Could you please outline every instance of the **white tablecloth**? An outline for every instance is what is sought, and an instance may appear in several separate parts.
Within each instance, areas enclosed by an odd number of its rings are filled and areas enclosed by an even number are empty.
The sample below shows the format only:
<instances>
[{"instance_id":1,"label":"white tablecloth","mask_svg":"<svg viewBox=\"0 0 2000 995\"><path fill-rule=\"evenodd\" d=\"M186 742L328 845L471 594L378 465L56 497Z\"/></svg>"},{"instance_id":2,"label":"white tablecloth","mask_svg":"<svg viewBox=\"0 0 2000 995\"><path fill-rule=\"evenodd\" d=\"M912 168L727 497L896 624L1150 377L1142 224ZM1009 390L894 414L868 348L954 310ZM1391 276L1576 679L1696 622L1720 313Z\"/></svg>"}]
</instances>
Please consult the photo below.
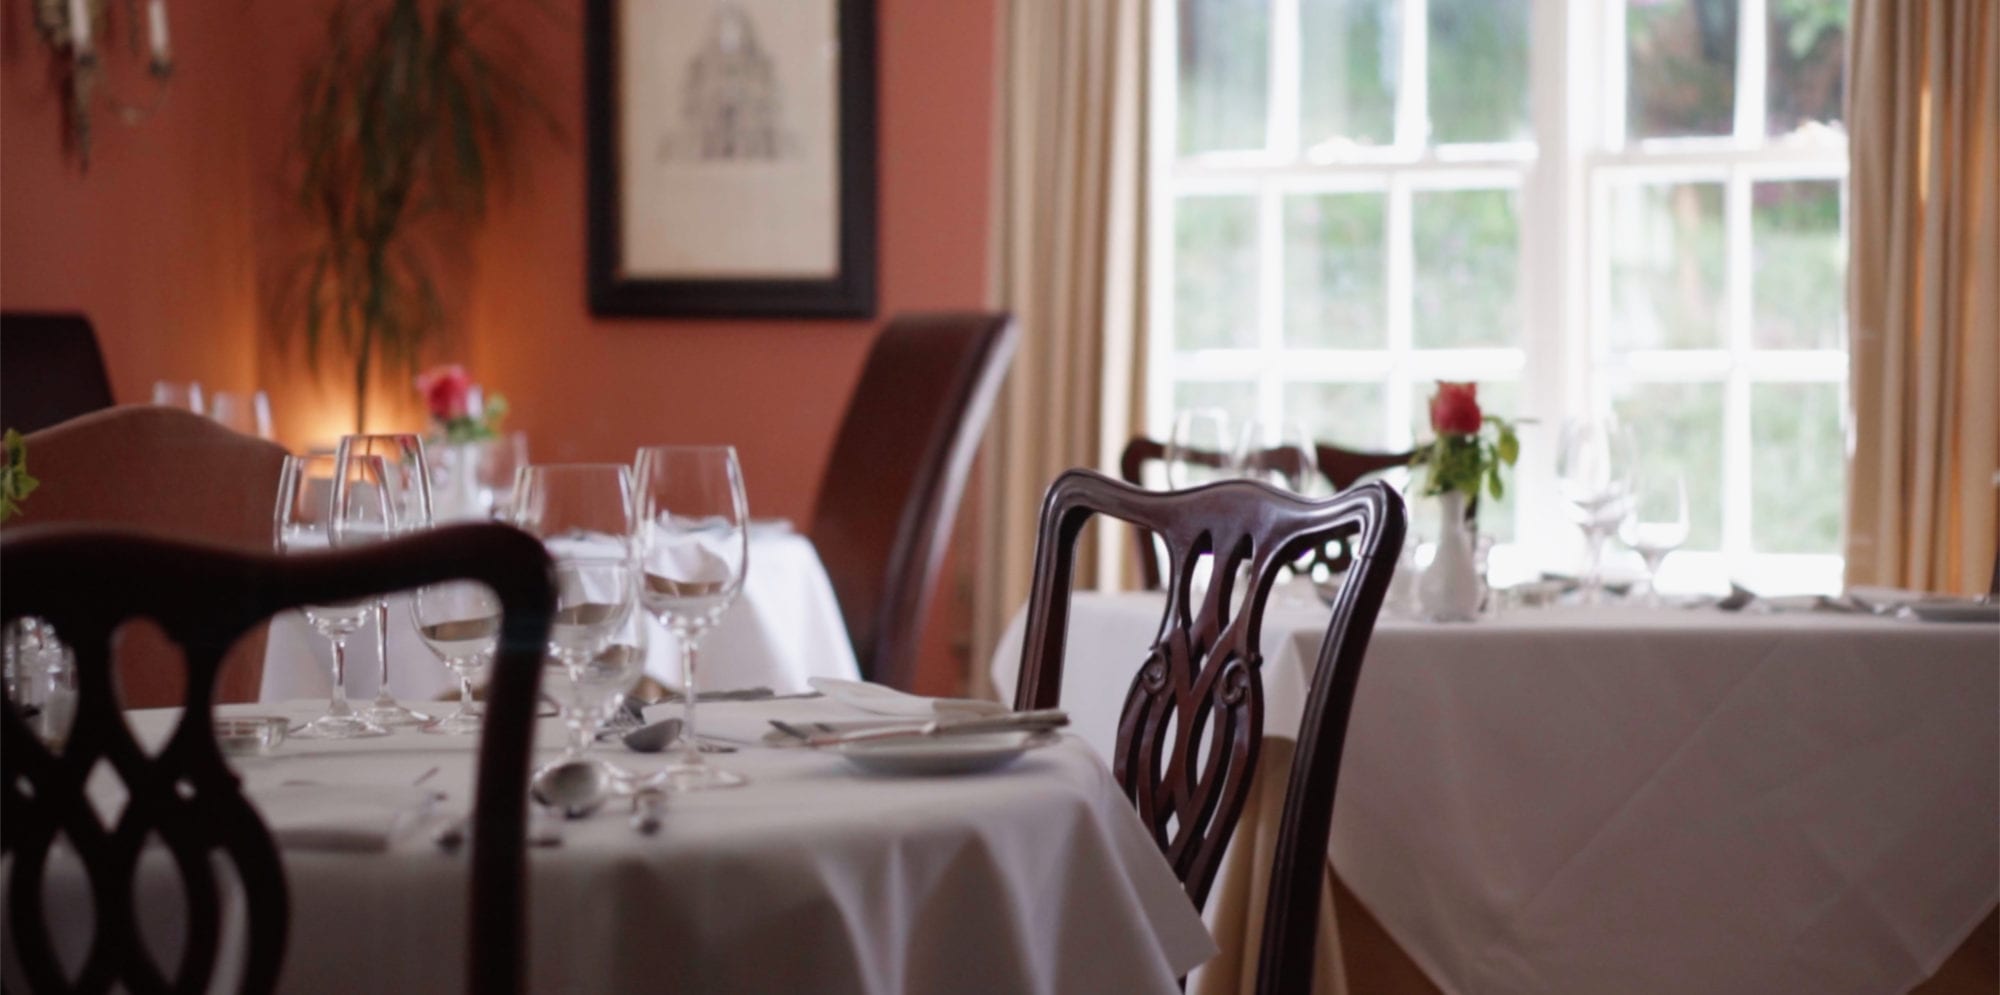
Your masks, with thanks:
<instances>
[{"instance_id":1,"label":"white tablecloth","mask_svg":"<svg viewBox=\"0 0 2000 995\"><path fill-rule=\"evenodd\" d=\"M1335 811L1331 858L1343 880L1443 990L1462 993L1901 992L1933 972L2000 898L2000 631L1991 626L1934 624L1828 614L1745 615L1706 610L1524 610L1458 627L1385 619L1378 626L1359 685ZM1107 751L1128 681L1159 623L1159 595L1076 595L1062 699L1083 739ZM1293 737L1326 620L1323 609L1276 608L1266 619L1267 736ZM991 663L996 682L1009 697L1018 677L1021 617Z\"/></svg>"},{"instance_id":2,"label":"white tablecloth","mask_svg":"<svg viewBox=\"0 0 2000 995\"><path fill-rule=\"evenodd\" d=\"M820 993L865 992L1176 992L1174 977L1213 953L1210 938L1100 759L1070 738L991 773L958 777L899 778L865 775L834 755L799 749L752 748L714 759L751 778L746 788L672 798L660 833L644 838L628 827L626 809L608 808L588 820L562 823L562 845L530 850L530 991L586 993L633 991ZM283 991L451 992L462 989L467 856L442 853L419 828L380 854L284 851L293 918L280 984ZM301 779L329 786L403 786L435 765L425 786L446 792L441 809L464 811L470 799L473 740L408 732L374 740L286 743L278 756L237 761L252 800L297 796ZM73 931L78 874L55 883L51 922L58 933ZM174 710L132 713L142 739L164 736ZM605 756L638 771L657 769L668 757L610 749ZM224 708L310 716L324 702ZM543 729L541 759L552 757L562 737L552 723ZM771 709L773 702L705 705L716 711ZM824 717L851 716L829 705Z\"/></svg>"},{"instance_id":3,"label":"white tablecloth","mask_svg":"<svg viewBox=\"0 0 2000 995\"><path fill-rule=\"evenodd\" d=\"M759 523L751 532L749 567L741 596L700 643L698 683L706 690L764 686L781 693L806 690L809 677L823 676L858 679L859 671L832 586L809 539L780 525ZM260 700L273 701L326 697L330 689L331 657L327 642L313 633L297 612L275 617L270 627ZM402 700L421 701L456 692L455 680L416 634L407 595L391 598L390 645L390 688ZM346 688L351 697L366 700L377 694L380 671L372 624L349 640ZM650 618L647 674L672 687L681 685L679 640Z\"/></svg>"}]
</instances>

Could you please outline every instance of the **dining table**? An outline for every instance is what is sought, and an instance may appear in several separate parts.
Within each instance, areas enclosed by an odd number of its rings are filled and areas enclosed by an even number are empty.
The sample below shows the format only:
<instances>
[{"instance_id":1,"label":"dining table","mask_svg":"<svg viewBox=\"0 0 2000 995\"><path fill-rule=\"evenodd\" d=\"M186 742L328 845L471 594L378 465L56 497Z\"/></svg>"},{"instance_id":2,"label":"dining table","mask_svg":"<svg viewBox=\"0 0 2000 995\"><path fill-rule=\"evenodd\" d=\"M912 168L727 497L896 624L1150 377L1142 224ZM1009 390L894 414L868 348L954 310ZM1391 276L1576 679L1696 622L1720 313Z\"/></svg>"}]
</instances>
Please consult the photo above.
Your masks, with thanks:
<instances>
[{"instance_id":1,"label":"dining table","mask_svg":"<svg viewBox=\"0 0 2000 995\"><path fill-rule=\"evenodd\" d=\"M1345 745L1329 850L1330 869L1436 989L1448 993L1899 993L1932 975L2000 901L2000 624L1933 622L1854 611L1621 604L1512 608L1454 625L1385 613L1367 649ZM1159 592L1077 592L1072 597L1061 699L1081 740L1110 756L1121 703L1162 622ZM1283 795L1281 771L1260 773L1206 915L1223 951L1189 990L1230 992L1254 967L1262 878ZM1289 589L1272 599L1262 630L1265 762L1289 759L1329 618L1319 601ZM994 683L1008 701L1019 677L1024 609L989 663ZM1321 947L1338 945L1338 925L1322 915ZM1340 987L1339 966L1322 972L1322 989Z\"/></svg>"},{"instance_id":2,"label":"dining table","mask_svg":"<svg viewBox=\"0 0 2000 995\"><path fill-rule=\"evenodd\" d=\"M533 805L528 862L528 989L535 992L712 991L785 993L1177 992L1177 978L1215 951L1202 922L1094 750L1073 736L1045 736L999 769L951 774L880 773L855 765L842 753L756 735L773 717L804 725L869 717L842 703L813 696L701 705L717 736L736 736L736 748L711 759L748 778L739 789L670 794L653 832L640 830L623 795L584 818L563 819ZM463 989L469 868L467 849L446 834L469 810L477 738L400 731L388 737L338 741L290 739L268 752L230 760L279 847L292 912L278 988L287 992L439 992ZM87 884L74 865L52 869L44 907L58 947L79 949L85 935ZM176 955L170 862L160 858L140 883L142 933L165 939L161 955ZM632 752L611 740L596 754L640 778L664 768L672 754ZM308 719L323 701L224 705L217 715ZM180 719L178 708L125 713L141 744L162 742ZM556 719L537 729L536 763L553 760L564 739ZM92 796L104 809L117 788L93 783Z\"/></svg>"},{"instance_id":3,"label":"dining table","mask_svg":"<svg viewBox=\"0 0 2000 995\"><path fill-rule=\"evenodd\" d=\"M748 529L748 564L742 593L701 640L699 683L703 689L767 687L779 693L804 692L811 677L858 679L859 669L834 590L812 541L782 520L755 520ZM331 687L331 650L327 641L313 633L299 612L276 615L269 627L259 701L325 698ZM456 695L456 680L417 635L407 594L390 596L388 644L390 690L398 699L414 703ZM371 624L349 640L345 684L349 697L364 701L378 693L381 669ZM657 621L647 618L646 674L668 688L682 685L679 639Z\"/></svg>"}]
</instances>

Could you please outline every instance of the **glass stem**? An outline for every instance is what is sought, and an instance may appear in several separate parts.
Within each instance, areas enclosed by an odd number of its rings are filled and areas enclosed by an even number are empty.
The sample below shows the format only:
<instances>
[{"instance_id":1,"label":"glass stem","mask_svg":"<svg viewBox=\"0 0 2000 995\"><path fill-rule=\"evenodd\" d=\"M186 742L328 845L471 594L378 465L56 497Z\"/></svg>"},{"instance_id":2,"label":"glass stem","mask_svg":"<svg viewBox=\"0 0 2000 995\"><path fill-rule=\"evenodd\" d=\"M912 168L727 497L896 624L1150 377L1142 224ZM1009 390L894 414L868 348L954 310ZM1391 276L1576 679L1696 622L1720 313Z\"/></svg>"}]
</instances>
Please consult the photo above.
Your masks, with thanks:
<instances>
[{"instance_id":1,"label":"glass stem","mask_svg":"<svg viewBox=\"0 0 2000 995\"><path fill-rule=\"evenodd\" d=\"M1603 533L1595 529L1586 531L1586 566L1584 580L1585 604L1596 605L1602 602L1603 581L1601 573L1602 559L1605 537Z\"/></svg>"},{"instance_id":2,"label":"glass stem","mask_svg":"<svg viewBox=\"0 0 2000 995\"><path fill-rule=\"evenodd\" d=\"M462 715L470 715L473 710L473 694L472 683L469 671L461 669L458 673L461 693L458 712Z\"/></svg>"},{"instance_id":3,"label":"glass stem","mask_svg":"<svg viewBox=\"0 0 2000 995\"><path fill-rule=\"evenodd\" d=\"M376 636L380 673L380 680L376 702L381 703L393 703L394 700L389 687L389 667L387 637L389 614L389 606L386 599L378 599L376 603L376 615L377 621Z\"/></svg>"},{"instance_id":4,"label":"glass stem","mask_svg":"<svg viewBox=\"0 0 2000 995\"><path fill-rule=\"evenodd\" d=\"M683 763L688 766L697 766L703 763L699 748L696 721L697 689L696 680L697 658L697 646L701 633L699 628L689 627L680 633L682 648L682 685L684 712L682 736L683 744Z\"/></svg>"},{"instance_id":5,"label":"glass stem","mask_svg":"<svg viewBox=\"0 0 2000 995\"><path fill-rule=\"evenodd\" d=\"M567 723L568 733L568 745L566 756L573 759L580 759L585 756L595 734L594 723L577 719Z\"/></svg>"},{"instance_id":6,"label":"glass stem","mask_svg":"<svg viewBox=\"0 0 2000 995\"><path fill-rule=\"evenodd\" d=\"M346 642L345 635L329 636L332 652L332 680L329 707L329 715L346 715L351 713L344 685Z\"/></svg>"}]
</instances>

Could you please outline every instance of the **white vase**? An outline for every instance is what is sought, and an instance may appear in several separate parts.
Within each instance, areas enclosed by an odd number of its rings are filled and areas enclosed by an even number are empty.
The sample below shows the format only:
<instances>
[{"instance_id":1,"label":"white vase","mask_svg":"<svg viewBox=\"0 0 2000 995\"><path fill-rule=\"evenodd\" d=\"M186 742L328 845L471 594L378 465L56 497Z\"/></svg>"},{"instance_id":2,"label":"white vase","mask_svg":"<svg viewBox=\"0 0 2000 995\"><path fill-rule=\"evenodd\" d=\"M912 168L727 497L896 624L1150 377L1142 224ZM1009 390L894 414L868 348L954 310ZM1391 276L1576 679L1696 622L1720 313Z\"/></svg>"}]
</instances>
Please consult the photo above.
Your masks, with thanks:
<instances>
[{"instance_id":1,"label":"white vase","mask_svg":"<svg viewBox=\"0 0 2000 995\"><path fill-rule=\"evenodd\" d=\"M440 523L455 521L475 521L487 518L492 504L492 493L481 485L480 470L486 447L485 442L442 443L431 449L434 519Z\"/></svg>"},{"instance_id":2,"label":"white vase","mask_svg":"<svg viewBox=\"0 0 2000 995\"><path fill-rule=\"evenodd\" d=\"M1475 566L1472 538L1465 516L1465 494L1454 491L1441 496L1439 534L1434 557L1418 583L1417 596L1423 615L1433 621L1448 622L1470 621L1476 617L1483 594L1483 585Z\"/></svg>"}]
</instances>

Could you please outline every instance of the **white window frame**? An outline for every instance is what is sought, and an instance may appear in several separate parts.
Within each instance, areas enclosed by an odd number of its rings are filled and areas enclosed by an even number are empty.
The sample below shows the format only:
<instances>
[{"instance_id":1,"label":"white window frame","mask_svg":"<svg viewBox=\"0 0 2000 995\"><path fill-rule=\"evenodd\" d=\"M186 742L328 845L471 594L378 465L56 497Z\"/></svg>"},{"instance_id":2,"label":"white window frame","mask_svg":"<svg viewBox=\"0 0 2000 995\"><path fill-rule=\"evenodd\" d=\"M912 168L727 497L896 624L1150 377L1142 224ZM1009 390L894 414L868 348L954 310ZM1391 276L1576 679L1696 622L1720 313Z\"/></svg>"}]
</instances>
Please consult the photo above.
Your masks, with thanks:
<instances>
[{"instance_id":1,"label":"white window frame","mask_svg":"<svg viewBox=\"0 0 2000 995\"><path fill-rule=\"evenodd\" d=\"M1751 547L1750 387L1761 382L1846 383L1846 350L1757 350L1751 344L1750 184L1770 180L1846 179L1845 140L1809 144L1765 139L1766 0L1740 0L1736 93L1735 138L1624 141L1625 5L1621 0L1537 0L1530 16L1529 112L1535 143L1425 147L1427 0L1403 0L1395 142L1372 148L1301 149L1298 133L1298 63L1299 0L1272 0L1266 149L1181 156L1178 151L1174 4L1157 0L1151 22L1149 148L1147 432L1161 439L1171 430L1176 382L1253 382L1259 419L1281 417L1286 383L1381 383L1388 445L1410 445L1409 414L1431 379L1517 382L1520 409L1496 412L1537 422L1513 479L1517 511L1514 544L1496 551L1496 572L1559 568L1575 563L1581 540L1555 509L1553 430L1565 415L1603 405L1613 382L1701 381L1725 384L1725 488L1722 550L1680 553L1668 562L1667 586L1717 588L1731 578L1774 589L1818 590L1838 588L1840 556L1755 553ZM1610 354L1607 335L1609 254L1592 248L1604 244L1608 185L1642 179L1723 181L1725 189L1727 326L1724 349ZM1515 187L1521 235L1519 348L1411 350L1412 191ZM1387 348L1366 351L1283 348L1283 198L1290 193L1385 191ZM1232 192L1254 196L1258 217L1256 346L1177 352L1174 347L1174 204L1177 196Z\"/></svg>"}]
</instances>

